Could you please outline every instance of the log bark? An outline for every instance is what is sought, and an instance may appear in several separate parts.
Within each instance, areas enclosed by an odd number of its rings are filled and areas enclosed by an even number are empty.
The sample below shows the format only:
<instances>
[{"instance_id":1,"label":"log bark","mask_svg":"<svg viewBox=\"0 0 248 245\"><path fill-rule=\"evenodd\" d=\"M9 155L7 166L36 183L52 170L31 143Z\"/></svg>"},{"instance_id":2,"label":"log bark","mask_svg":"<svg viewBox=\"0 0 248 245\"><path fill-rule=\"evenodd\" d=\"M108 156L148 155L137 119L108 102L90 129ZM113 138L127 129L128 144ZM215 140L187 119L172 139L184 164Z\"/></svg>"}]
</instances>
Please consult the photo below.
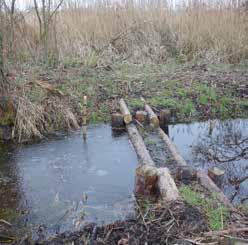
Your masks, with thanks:
<instances>
[{"instance_id":1,"label":"log bark","mask_svg":"<svg viewBox=\"0 0 248 245\"><path fill-rule=\"evenodd\" d=\"M132 115L131 115L125 102L122 98L120 101L120 108L124 118L124 122L127 124L131 123L132 121Z\"/></svg>"},{"instance_id":2,"label":"log bark","mask_svg":"<svg viewBox=\"0 0 248 245\"><path fill-rule=\"evenodd\" d=\"M187 164L185 160L183 159L178 150L176 146L172 143L170 139L160 127L158 130L158 132L161 138L165 144L169 151L172 156L177 163L178 165L182 166L186 166Z\"/></svg>"},{"instance_id":3,"label":"log bark","mask_svg":"<svg viewBox=\"0 0 248 245\"><path fill-rule=\"evenodd\" d=\"M175 183L173 179L170 174L170 172L168 168L157 168L153 166L144 165L136 169L136 179L135 192L140 195L152 197L156 197L155 198L159 196L162 200L166 202L178 200L181 198L179 192Z\"/></svg>"},{"instance_id":4,"label":"log bark","mask_svg":"<svg viewBox=\"0 0 248 245\"><path fill-rule=\"evenodd\" d=\"M158 178L157 167L146 165L142 165L144 166L141 166L136 169L135 186L135 192L136 194L148 197L156 197L159 195L158 184L157 186Z\"/></svg>"},{"instance_id":5,"label":"log bark","mask_svg":"<svg viewBox=\"0 0 248 245\"><path fill-rule=\"evenodd\" d=\"M128 134L137 154L141 168L149 169L153 169L157 171L157 167L156 169L155 164L150 155L145 145L143 140L136 127L134 124L127 124L126 126ZM175 183L168 169L163 171L163 175L161 172L160 182L164 183L163 184L163 188L162 192L164 196L163 197L164 200L168 201L172 201L179 196L178 192L179 193ZM123 99L120 101L120 105L126 107L126 114L130 114L124 100ZM143 182L142 182L142 178L139 177L141 176L137 176L137 177L136 183L145 183L145 187L147 182L143 179ZM136 187L136 191L137 190L143 189L140 187ZM157 188L157 182L154 188ZM170 185L166 186L167 182ZM139 170L137 175L141 172ZM150 189L153 190L153 188Z\"/></svg>"},{"instance_id":6,"label":"log bark","mask_svg":"<svg viewBox=\"0 0 248 245\"><path fill-rule=\"evenodd\" d=\"M159 168L158 171L158 186L160 193L160 195L164 201L169 201L176 200L180 199L180 195L178 190L174 181L171 177L170 172L168 168Z\"/></svg>"},{"instance_id":7,"label":"log bark","mask_svg":"<svg viewBox=\"0 0 248 245\"><path fill-rule=\"evenodd\" d=\"M157 116L153 111L151 107L149 106L143 98L140 99L144 102L145 106L145 110L148 114L148 117L150 122L154 127L158 127L159 125L159 121Z\"/></svg>"},{"instance_id":8,"label":"log bark","mask_svg":"<svg viewBox=\"0 0 248 245\"><path fill-rule=\"evenodd\" d=\"M126 126L128 134L133 145L137 155L139 159L139 164L142 165L147 165L154 166L155 164L150 155L140 134L139 133L135 125L131 124L126 125Z\"/></svg>"}]
</instances>

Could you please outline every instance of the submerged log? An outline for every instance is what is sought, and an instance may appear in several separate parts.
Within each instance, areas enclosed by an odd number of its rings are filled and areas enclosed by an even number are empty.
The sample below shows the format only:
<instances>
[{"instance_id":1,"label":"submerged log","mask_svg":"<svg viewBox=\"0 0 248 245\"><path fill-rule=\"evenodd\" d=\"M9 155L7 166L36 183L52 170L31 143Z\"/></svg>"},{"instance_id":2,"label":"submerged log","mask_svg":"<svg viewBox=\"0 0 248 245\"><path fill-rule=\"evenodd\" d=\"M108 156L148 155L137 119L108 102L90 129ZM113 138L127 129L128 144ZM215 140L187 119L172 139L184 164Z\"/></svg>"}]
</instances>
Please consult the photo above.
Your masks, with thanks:
<instances>
[{"instance_id":1,"label":"submerged log","mask_svg":"<svg viewBox=\"0 0 248 245\"><path fill-rule=\"evenodd\" d=\"M122 114L118 113L113 113L111 117L111 124L113 128L123 128L125 124L124 123L124 118Z\"/></svg>"},{"instance_id":2,"label":"submerged log","mask_svg":"<svg viewBox=\"0 0 248 245\"><path fill-rule=\"evenodd\" d=\"M129 111L125 102L122 98L120 101L120 108L124 118L124 122L127 124L131 123L132 121L132 116Z\"/></svg>"}]
</instances>

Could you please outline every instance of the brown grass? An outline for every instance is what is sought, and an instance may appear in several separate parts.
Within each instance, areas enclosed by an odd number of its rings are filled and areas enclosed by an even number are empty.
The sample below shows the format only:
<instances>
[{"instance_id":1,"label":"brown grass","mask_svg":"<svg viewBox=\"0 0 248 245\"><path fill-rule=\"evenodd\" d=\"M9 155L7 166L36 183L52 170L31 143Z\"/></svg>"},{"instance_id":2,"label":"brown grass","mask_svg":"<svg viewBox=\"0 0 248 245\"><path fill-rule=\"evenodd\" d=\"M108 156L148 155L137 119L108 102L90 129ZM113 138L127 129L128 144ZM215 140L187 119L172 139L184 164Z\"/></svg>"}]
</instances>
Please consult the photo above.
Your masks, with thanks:
<instances>
[{"instance_id":1,"label":"brown grass","mask_svg":"<svg viewBox=\"0 0 248 245\"><path fill-rule=\"evenodd\" d=\"M111 6L99 4L89 7L76 7L67 3L57 14L50 31L50 59L56 58L63 62L77 59L86 66L93 66L103 63L111 63L117 60L127 59L134 62L142 62L146 61L159 62L164 62L171 57L175 57L182 61L186 61L198 58L203 58L212 63L221 62L237 63L248 59L248 14L244 11L240 9L233 9L225 7L214 7L210 8L205 6L185 8L178 10L172 10L165 8L156 8L157 5L139 6L133 4L118 6ZM32 11L23 18L19 17L20 21L16 24L15 43L15 56L22 61L29 60L31 56L34 60L40 60L42 48L39 39L39 30L37 20L34 13Z\"/></svg>"}]
</instances>

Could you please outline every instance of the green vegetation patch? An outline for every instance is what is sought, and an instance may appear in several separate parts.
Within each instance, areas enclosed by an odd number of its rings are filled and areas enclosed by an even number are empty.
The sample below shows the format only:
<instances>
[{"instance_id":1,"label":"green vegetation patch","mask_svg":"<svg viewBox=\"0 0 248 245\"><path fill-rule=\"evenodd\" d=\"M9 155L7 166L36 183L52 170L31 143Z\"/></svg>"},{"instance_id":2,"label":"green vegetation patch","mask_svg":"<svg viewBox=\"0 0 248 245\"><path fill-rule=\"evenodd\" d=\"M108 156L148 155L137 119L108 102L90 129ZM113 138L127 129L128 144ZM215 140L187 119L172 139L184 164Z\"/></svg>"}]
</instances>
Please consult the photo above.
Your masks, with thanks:
<instances>
[{"instance_id":1,"label":"green vegetation patch","mask_svg":"<svg viewBox=\"0 0 248 245\"><path fill-rule=\"evenodd\" d=\"M187 203L193 206L197 206L202 209L203 209L206 215L208 222L209 228L212 230L220 230L224 228L228 220L229 216L229 211L226 207L222 206L214 196L207 197L201 193L197 192L190 187L185 185L180 188L180 192L184 199Z\"/></svg>"}]
</instances>

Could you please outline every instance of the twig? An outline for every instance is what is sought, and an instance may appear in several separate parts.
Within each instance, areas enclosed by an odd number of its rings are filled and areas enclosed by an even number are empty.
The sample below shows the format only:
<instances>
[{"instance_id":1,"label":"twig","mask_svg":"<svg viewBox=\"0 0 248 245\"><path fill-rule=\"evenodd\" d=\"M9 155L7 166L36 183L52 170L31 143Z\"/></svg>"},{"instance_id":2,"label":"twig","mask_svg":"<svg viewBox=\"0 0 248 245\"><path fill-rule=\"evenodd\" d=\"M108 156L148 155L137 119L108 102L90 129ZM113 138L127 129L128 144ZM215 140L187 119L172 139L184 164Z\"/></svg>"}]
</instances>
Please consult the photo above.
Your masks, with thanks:
<instances>
[{"instance_id":1,"label":"twig","mask_svg":"<svg viewBox=\"0 0 248 245\"><path fill-rule=\"evenodd\" d=\"M94 242L96 239L97 233L97 229L98 229L97 225L95 225L92 232L91 238L89 242L89 245L95 244L94 243Z\"/></svg>"},{"instance_id":2,"label":"twig","mask_svg":"<svg viewBox=\"0 0 248 245\"><path fill-rule=\"evenodd\" d=\"M248 227L243 227L241 228L232 228L224 230L218 231L212 231L204 233L204 236L212 237L215 236L221 236L226 235L232 233L237 233L248 232Z\"/></svg>"},{"instance_id":3,"label":"twig","mask_svg":"<svg viewBox=\"0 0 248 245\"><path fill-rule=\"evenodd\" d=\"M2 223L10 227L13 225L7 221L3 219L0 219L0 223Z\"/></svg>"}]
</instances>

